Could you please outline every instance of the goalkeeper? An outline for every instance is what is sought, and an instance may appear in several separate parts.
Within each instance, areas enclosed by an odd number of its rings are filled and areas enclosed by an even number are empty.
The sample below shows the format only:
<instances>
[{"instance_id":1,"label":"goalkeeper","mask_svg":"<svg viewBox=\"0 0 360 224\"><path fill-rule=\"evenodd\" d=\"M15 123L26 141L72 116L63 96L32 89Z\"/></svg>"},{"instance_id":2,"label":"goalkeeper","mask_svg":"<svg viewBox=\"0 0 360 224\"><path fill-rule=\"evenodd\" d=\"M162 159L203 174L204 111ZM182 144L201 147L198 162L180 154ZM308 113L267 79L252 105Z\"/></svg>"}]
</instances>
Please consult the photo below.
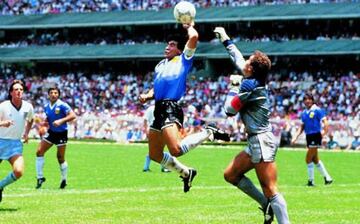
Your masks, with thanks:
<instances>
[{"instance_id":1,"label":"goalkeeper","mask_svg":"<svg viewBox=\"0 0 360 224\"><path fill-rule=\"evenodd\" d=\"M224 172L224 177L226 181L234 185L260 204L261 208L264 213L265 223L272 223L274 214L279 224L289 223L289 221L286 202L284 198L277 190L277 172L275 159L277 148L269 119L270 113L270 108L266 86L267 77L271 67L271 62L267 55L259 51L255 51L248 60L245 60L242 54L231 40L222 27L216 27L214 32L224 45L236 67L243 75L243 79L240 75L231 76L230 89L227 96L225 104L225 111L228 116L234 116L239 112L246 129L248 141L248 147L237 155L230 163ZM246 173L254 167L263 192L261 192L257 189L249 178L245 176Z\"/></svg>"}]
</instances>

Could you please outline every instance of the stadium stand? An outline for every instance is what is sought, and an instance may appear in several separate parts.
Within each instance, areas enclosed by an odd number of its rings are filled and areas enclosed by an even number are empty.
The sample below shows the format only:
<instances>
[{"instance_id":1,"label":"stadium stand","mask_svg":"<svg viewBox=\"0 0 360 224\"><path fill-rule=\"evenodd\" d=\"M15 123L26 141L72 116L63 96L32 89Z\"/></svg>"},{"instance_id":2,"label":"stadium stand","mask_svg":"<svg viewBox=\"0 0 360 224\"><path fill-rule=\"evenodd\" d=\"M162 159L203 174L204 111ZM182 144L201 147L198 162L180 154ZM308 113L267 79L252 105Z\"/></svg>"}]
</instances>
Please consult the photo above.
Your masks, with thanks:
<instances>
[{"instance_id":1,"label":"stadium stand","mask_svg":"<svg viewBox=\"0 0 360 224\"><path fill-rule=\"evenodd\" d=\"M1 75L0 102L7 97L6 87L7 81L17 78L24 79L33 96L32 100L38 113L39 121L42 113L39 106L46 100L46 88L56 83L63 91L66 100L77 112L79 119L71 126L70 135L77 138L103 138L123 141L129 130L133 129L141 119L144 107L137 104L137 95L144 89L151 88L151 72L156 60L162 57L164 32L178 28L172 16L171 7L175 2L161 3L165 9L137 6L137 1L126 1L134 4L128 7L112 8L106 7L106 2L96 1L89 1L89 7L77 4L69 5L69 1L36 1L31 5L25 1L3 1L0 7L2 15L0 21L0 69ZM268 53L273 61L273 72L269 86L272 94L271 101L273 108L273 123L280 138L282 129L287 129L291 133L301 111L301 100L306 90L310 90L316 95L321 106L325 107L331 119L333 129L340 128L348 131L350 137L353 130L360 128L359 123L360 70L359 65L360 43L358 35L360 28L359 1L329 4L305 4L301 1L281 1L261 2L249 1L244 4L257 6L237 7L226 7L218 1L212 1L217 7L199 8L196 21L203 39L198 48L195 66L184 104L189 107L186 111L190 118L194 113L206 120L215 121L232 130L233 141L245 139L242 123L237 116L234 120L224 120L222 105L228 84L227 76L233 72L233 68L223 47L213 39L212 28L218 25L225 26L246 56L258 48ZM243 3L229 0L225 5L236 6ZM154 8L159 11L135 11ZM91 13L61 13L63 12L93 12ZM199 7L204 5L199 1Z\"/></svg>"}]
</instances>

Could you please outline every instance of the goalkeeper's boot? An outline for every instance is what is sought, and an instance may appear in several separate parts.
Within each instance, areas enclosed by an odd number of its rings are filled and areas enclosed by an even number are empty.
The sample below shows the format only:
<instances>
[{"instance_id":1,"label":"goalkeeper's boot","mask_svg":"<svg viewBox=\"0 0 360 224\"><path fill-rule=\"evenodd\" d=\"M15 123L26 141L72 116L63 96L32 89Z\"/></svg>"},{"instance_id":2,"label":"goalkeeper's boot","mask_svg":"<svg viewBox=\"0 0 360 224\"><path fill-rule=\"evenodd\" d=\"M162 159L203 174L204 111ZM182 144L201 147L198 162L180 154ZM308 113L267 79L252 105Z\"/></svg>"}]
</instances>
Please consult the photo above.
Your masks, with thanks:
<instances>
[{"instance_id":1,"label":"goalkeeper's boot","mask_svg":"<svg viewBox=\"0 0 360 224\"><path fill-rule=\"evenodd\" d=\"M45 177L41 177L43 178L38 178L37 181L36 189L37 189L41 188L42 184L46 181Z\"/></svg>"},{"instance_id":2,"label":"goalkeeper's boot","mask_svg":"<svg viewBox=\"0 0 360 224\"><path fill-rule=\"evenodd\" d=\"M213 124L209 124L206 128L208 130L212 133L209 138L209 140L213 141L215 140L219 140L226 141L226 142L230 141L230 137L229 134L226 133L218 128Z\"/></svg>"},{"instance_id":3,"label":"goalkeeper's boot","mask_svg":"<svg viewBox=\"0 0 360 224\"><path fill-rule=\"evenodd\" d=\"M324 177L324 181L325 185L329 185L332 184L333 180L332 179L328 180Z\"/></svg>"},{"instance_id":4,"label":"goalkeeper's boot","mask_svg":"<svg viewBox=\"0 0 360 224\"><path fill-rule=\"evenodd\" d=\"M194 169L189 169L189 175L186 177L181 177L181 176L179 177L183 179L183 183L184 185L183 189L185 193L189 191L192 186L192 182L194 178L197 174L197 171Z\"/></svg>"},{"instance_id":5,"label":"goalkeeper's boot","mask_svg":"<svg viewBox=\"0 0 360 224\"><path fill-rule=\"evenodd\" d=\"M258 208L263 211L264 217L264 224L271 224L273 222L274 218L274 213L272 208L270 202L268 202L265 208L260 208L262 207Z\"/></svg>"},{"instance_id":6,"label":"goalkeeper's boot","mask_svg":"<svg viewBox=\"0 0 360 224\"><path fill-rule=\"evenodd\" d=\"M60 186L59 188L62 189L64 189L67 185L66 179L65 179L61 181Z\"/></svg>"}]
</instances>

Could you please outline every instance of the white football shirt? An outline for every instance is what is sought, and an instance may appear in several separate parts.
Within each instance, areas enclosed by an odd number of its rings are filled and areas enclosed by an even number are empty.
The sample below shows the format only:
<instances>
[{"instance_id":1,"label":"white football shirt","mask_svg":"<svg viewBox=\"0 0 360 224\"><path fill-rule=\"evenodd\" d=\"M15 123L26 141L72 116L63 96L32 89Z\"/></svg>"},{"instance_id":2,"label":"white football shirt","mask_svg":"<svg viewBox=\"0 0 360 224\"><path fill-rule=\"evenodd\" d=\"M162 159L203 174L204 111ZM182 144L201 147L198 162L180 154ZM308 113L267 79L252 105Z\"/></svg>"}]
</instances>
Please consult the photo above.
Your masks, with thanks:
<instances>
[{"instance_id":1,"label":"white football shirt","mask_svg":"<svg viewBox=\"0 0 360 224\"><path fill-rule=\"evenodd\" d=\"M33 106L29 103L25 101L22 101L22 105L20 109L18 110L17 110L8 99L0 104L0 119L1 121L8 120L12 120L13 124L8 127L0 127L0 138L5 139L21 139L24 132L25 125L26 121L30 121L32 120L34 115L34 111Z\"/></svg>"},{"instance_id":2,"label":"white football shirt","mask_svg":"<svg viewBox=\"0 0 360 224\"><path fill-rule=\"evenodd\" d=\"M151 106L146 109L148 110L146 110L144 115L144 119L147 120L148 127L149 129L151 124L152 125L154 121L155 117L154 119L154 111L155 107L156 106L152 105Z\"/></svg>"}]
</instances>

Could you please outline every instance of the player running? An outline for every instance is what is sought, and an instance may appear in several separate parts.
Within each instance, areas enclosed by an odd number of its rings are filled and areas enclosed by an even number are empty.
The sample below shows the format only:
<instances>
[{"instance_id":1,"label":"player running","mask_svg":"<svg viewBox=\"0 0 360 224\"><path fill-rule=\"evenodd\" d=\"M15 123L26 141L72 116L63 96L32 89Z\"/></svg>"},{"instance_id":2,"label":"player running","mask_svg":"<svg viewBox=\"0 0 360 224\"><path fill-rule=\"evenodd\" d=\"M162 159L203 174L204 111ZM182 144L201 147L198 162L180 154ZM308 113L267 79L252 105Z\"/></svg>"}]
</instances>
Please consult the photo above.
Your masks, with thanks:
<instances>
[{"instance_id":1,"label":"player running","mask_svg":"<svg viewBox=\"0 0 360 224\"><path fill-rule=\"evenodd\" d=\"M24 86L23 82L19 80L14 80L10 86L8 99L0 104L0 161L5 160L9 161L12 167L12 171L4 178L0 180L0 203L2 200L3 189L8 185L18 180L23 175L24 169L24 160L22 155L23 149L23 144L20 139L23 138L25 144L28 142L28 135L33 123L33 118L34 110L31 104L23 100Z\"/></svg>"}]
</instances>

